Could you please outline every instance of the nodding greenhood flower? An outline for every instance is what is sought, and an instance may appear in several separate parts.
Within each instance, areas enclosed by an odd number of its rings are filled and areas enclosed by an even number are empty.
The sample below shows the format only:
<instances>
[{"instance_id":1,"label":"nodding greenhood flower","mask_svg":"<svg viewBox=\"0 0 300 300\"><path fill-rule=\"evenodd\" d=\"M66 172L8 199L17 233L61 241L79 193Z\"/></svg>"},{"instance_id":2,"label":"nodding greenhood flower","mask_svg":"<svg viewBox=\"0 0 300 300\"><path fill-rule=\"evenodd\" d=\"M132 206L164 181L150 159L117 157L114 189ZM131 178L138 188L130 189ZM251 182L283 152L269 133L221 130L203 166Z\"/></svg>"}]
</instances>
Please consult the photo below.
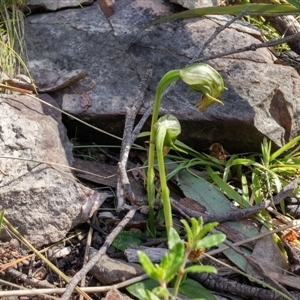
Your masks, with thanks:
<instances>
[{"instance_id":1,"label":"nodding greenhood flower","mask_svg":"<svg viewBox=\"0 0 300 300\"><path fill-rule=\"evenodd\" d=\"M193 90L197 92L202 92L203 96L196 105L197 109L201 111L205 110L207 107L216 102L223 105L225 104L217 98L220 98L225 88L224 86L224 82L220 74L214 69L208 65L203 63L195 63L184 68L180 70L180 78Z\"/></svg>"}]
</instances>

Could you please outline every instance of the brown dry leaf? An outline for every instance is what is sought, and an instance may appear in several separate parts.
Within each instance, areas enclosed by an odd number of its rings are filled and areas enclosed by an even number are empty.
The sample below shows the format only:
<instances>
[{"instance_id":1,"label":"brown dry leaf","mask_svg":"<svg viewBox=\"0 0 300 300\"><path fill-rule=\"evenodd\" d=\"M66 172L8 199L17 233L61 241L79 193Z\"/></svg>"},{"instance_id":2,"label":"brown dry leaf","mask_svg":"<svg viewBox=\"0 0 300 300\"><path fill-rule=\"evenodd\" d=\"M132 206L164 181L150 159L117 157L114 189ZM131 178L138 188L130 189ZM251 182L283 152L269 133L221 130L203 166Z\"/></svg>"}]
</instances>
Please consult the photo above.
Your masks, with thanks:
<instances>
[{"instance_id":1,"label":"brown dry leaf","mask_svg":"<svg viewBox=\"0 0 300 300\"><path fill-rule=\"evenodd\" d=\"M222 145L218 143L213 143L209 148L209 154L214 157L218 159L222 162L225 162L227 157L229 154L223 147Z\"/></svg>"},{"instance_id":2,"label":"brown dry leaf","mask_svg":"<svg viewBox=\"0 0 300 300\"><path fill-rule=\"evenodd\" d=\"M275 280L284 285L294 288L298 290L300 289L300 279L298 276L283 274L277 272L273 272L269 271L268 274Z\"/></svg>"},{"instance_id":3,"label":"brown dry leaf","mask_svg":"<svg viewBox=\"0 0 300 300\"><path fill-rule=\"evenodd\" d=\"M263 268L266 274L268 274L271 272L279 274L282 276L284 270L287 270L288 266L286 258L280 250L274 239L272 235L268 235L257 241L252 255L255 259ZM265 276L259 273L259 271L250 264L248 264L247 273L252 276L261 280L267 280L267 278L262 278ZM266 227L261 227L261 233L269 231ZM272 281L269 282L269 284L273 285Z\"/></svg>"}]
</instances>

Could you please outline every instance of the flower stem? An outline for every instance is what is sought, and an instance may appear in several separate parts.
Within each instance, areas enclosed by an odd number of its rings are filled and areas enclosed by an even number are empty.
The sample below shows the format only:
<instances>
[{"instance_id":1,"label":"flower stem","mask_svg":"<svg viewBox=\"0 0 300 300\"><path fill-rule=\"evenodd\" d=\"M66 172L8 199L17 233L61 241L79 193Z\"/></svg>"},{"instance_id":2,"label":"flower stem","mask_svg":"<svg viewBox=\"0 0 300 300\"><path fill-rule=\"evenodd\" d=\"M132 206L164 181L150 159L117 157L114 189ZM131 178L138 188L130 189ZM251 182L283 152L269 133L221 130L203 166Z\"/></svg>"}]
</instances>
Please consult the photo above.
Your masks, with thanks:
<instances>
[{"instance_id":1,"label":"flower stem","mask_svg":"<svg viewBox=\"0 0 300 300\"><path fill-rule=\"evenodd\" d=\"M180 78L179 70L171 70L163 76L158 85L156 91L155 99L152 117L151 126L150 141L148 157L148 162L147 185L147 189L149 208L149 213L148 228L151 234L155 237L154 214L155 192L154 179L155 175L154 170L155 148L156 132L154 126L158 119L159 111L162 97L164 92L169 85Z\"/></svg>"}]
</instances>

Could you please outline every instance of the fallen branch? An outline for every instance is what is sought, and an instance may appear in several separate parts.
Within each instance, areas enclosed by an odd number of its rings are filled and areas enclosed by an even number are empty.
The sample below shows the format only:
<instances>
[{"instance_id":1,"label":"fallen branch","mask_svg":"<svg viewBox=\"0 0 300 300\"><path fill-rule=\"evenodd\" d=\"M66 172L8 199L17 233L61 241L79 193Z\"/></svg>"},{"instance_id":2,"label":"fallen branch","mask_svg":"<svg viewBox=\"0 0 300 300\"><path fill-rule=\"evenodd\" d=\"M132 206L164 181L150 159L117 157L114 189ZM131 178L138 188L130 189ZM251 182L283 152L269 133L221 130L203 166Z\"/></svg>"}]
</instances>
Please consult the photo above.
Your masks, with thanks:
<instances>
[{"instance_id":1,"label":"fallen branch","mask_svg":"<svg viewBox=\"0 0 300 300\"><path fill-rule=\"evenodd\" d=\"M136 137L132 135L134 129L134 125L136 117L143 103L144 96L150 80L152 75L152 69L148 69L145 75L140 84L139 88L139 92L131 108L126 108L126 118L125 123L122 143L120 157L120 161L118 164L118 169L119 173L117 185L117 200L118 198L117 210L123 209L125 204L125 199L127 198L133 203L131 204L136 204L137 201L133 192L132 192L130 183L128 178L127 171L127 165L129 153L132 145ZM143 123L139 125L142 127Z\"/></svg>"},{"instance_id":2,"label":"fallen branch","mask_svg":"<svg viewBox=\"0 0 300 300\"><path fill-rule=\"evenodd\" d=\"M219 222L232 221L239 220L249 216L257 213L271 206L279 204L282 200L289 196L300 184L300 178L297 178L287 185L276 195L272 199L268 199L259 204L253 206L248 208L233 210L223 213L218 214L212 213L202 213L192 210L181 204L173 199L171 199L172 203L179 207L182 211L191 217L197 218L202 217L205 223L215 221Z\"/></svg>"}]
</instances>

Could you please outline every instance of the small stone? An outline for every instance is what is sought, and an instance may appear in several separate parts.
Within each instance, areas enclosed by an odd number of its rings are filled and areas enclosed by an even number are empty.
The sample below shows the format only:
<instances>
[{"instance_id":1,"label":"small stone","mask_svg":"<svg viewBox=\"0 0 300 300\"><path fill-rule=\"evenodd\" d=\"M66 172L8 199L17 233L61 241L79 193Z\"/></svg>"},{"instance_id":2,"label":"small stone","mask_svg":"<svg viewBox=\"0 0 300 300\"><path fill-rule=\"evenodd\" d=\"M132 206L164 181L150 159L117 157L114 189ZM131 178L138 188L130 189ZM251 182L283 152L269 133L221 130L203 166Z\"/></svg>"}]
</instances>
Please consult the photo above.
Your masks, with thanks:
<instances>
[{"instance_id":1,"label":"small stone","mask_svg":"<svg viewBox=\"0 0 300 300\"><path fill-rule=\"evenodd\" d=\"M143 274L144 272L142 268L139 264L131 263L127 263L121 260L113 259L109 258L107 255L103 255L101 258L91 270L91 274L96 278L104 285L109 285L121 282ZM92 258L96 251L95 249L91 248L90 254L90 258Z\"/></svg>"}]
</instances>

